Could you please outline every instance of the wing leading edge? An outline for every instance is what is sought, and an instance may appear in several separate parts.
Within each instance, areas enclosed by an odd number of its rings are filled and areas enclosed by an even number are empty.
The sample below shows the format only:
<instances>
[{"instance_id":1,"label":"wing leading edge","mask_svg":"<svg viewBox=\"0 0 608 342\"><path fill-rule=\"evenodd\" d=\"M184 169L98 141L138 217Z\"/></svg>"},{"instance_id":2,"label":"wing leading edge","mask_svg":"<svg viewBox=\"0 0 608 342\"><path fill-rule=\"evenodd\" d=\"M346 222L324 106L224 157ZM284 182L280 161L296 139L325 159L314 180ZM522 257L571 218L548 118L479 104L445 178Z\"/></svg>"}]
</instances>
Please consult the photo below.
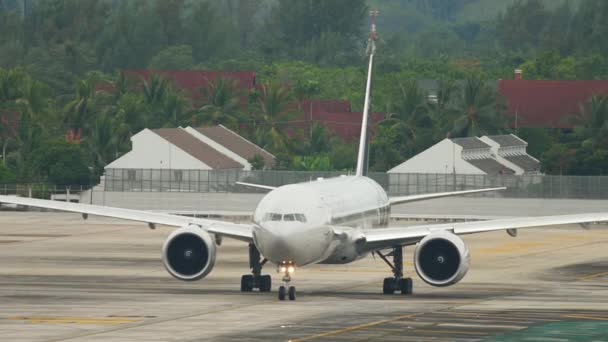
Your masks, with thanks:
<instances>
[{"instance_id":1,"label":"wing leading edge","mask_svg":"<svg viewBox=\"0 0 608 342\"><path fill-rule=\"evenodd\" d=\"M591 213L587 214L582 214L547 216L516 218L512 218L483 221L422 225L399 228L394 227L369 230L364 231L365 237L365 249L370 250L382 249L396 245L411 245L415 244L429 234L435 231L450 231L455 234L460 235L511 229L543 227L549 226L571 224L579 224L584 225L597 223L608 222L608 213Z\"/></svg>"},{"instance_id":2,"label":"wing leading edge","mask_svg":"<svg viewBox=\"0 0 608 342\"><path fill-rule=\"evenodd\" d=\"M79 213L141 222L152 224L157 224L178 227L190 225L197 225L212 233L221 235L245 241L251 242L253 238L252 233L253 228L251 225L237 224L216 220L211 220L168 214L150 212L146 211L93 205L27 198L0 195L0 203L6 203Z\"/></svg>"},{"instance_id":3,"label":"wing leading edge","mask_svg":"<svg viewBox=\"0 0 608 342\"><path fill-rule=\"evenodd\" d=\"M404 203L412 202L421 201L438 198L471 194L478 193L497 191L506 190L506 187L500 187L496 188L479 189L460 191L434 193L415 195L397 197L393 197L389 198L390 205L394 205Z\"/></svg>"}]
</instances>

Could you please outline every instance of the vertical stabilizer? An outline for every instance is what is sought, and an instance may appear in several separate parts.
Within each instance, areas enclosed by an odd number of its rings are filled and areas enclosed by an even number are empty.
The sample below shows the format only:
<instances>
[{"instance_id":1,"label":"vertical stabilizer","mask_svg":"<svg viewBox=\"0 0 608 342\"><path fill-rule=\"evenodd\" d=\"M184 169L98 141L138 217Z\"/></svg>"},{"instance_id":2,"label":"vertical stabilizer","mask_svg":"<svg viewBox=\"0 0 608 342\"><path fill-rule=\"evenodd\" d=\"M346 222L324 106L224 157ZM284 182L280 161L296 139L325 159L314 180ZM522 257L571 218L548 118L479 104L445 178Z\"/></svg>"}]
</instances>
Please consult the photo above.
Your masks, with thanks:
<instances>
[{"instance_id":1,"label":"vertical stabilizer","mask_svg":"<svg viewBox=\"0 0 608 342\"><path fill-rule=\"evenodd\" d=\"M358 154L356 173L357 176L366 176L368 172L369 160L369 144L370 136L369 132L370 112L370 103L373 67L374 57L376 49L375 43L377 38L376 31L376 18L379 13L378 11L372 11L370 14L372 18L372 29L369 37L367 51L369 55L369 63L363 114Z\"/></svg>"}]
</instances>

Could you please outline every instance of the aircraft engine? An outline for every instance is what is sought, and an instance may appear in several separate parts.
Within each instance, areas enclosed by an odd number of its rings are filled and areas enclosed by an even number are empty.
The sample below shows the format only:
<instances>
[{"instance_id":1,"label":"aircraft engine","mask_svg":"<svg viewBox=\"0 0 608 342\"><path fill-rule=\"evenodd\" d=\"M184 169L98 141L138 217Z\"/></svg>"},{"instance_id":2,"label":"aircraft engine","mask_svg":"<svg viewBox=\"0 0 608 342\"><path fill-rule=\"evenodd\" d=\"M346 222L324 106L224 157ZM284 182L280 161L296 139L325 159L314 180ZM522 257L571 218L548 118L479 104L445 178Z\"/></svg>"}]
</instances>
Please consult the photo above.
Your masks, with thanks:
<instances>
[{"instance_id":1,"label":"aircraft engine","mask_svg":"<svg viewBox=\"0 0 608 342\"><path fill-rule=\"evenodd\" d=\"M449 286L457 283L465 276L468 271L470 264L470 257L469 250L462 239L453 233L443 231L430 234L421 240L416 249L414 262L417 273L421 279L432 286L441 287Z\"/></svg>"},{"instance_id":2,"label":"aircraft engine","mask_svg":"<svg viewBox=\"0 0 608 342\"><path fill-rule=\"evenodd\" d=\"M216 245L213 239L209 233L197 226L186 226L178 229L172 232L163 245L162 254L163 262L166 269L172 276L178 279L186 281L192 281L200 279L206 276L213 269L216 257Z\"/></svg>"}]
</instances>

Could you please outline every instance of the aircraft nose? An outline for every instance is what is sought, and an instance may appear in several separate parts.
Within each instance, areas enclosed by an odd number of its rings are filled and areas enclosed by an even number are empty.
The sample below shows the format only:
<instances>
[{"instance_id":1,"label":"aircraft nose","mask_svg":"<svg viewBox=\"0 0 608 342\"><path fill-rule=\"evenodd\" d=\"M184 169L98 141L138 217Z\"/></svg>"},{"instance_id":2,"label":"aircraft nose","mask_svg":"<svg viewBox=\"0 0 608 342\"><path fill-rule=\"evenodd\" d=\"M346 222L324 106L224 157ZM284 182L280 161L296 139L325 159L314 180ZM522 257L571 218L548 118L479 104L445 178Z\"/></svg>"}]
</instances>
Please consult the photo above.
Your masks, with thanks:
<instances>
[{"instance_id":1,"label":"aircraft nose","mask_svg":"<svg viewBox=\"0 0 608 342\"><path fill-rule=\"evenodd\" d=\"M289 261L301 266L319 261L325 256L330 245L333 236L333 232L330 227L324 227L300 229L296 227L287 227L284 225L268 224L254 229L254 237L256 245L262 255L274 263Z\"/></svg>"}]
</instances>

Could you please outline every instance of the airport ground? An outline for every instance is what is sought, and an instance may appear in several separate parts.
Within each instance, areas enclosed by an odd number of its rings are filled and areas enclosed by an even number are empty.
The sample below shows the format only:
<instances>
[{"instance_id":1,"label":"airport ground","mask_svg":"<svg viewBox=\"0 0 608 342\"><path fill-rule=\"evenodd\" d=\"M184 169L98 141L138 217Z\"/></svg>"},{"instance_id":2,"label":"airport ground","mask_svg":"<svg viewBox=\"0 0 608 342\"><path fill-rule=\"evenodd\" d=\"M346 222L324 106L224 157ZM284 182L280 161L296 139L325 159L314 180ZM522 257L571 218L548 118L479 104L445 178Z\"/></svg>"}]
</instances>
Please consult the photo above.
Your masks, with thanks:
<instances>
[{"instance_id":1,"label":"airport ground","mask_svg":"<svg viewBox=\"0 0 608 342\"><path fill-rule=\"evenodd\" d=\"M391 274L383 261L369 257L349 265L316 265L298 270L295 277L298 293L297 301L278 302L275 293L239 293L239 277L247 272L247 248L242 242L226 240L219 249L215 269L207 278L196 282L180 282L170 277L161 265L160 248L170 228L151 230L142 224L92 217L85 222L78 214L54 213L0 212L0 341L399 341L540 341L540 335L546 341L608 341L608 225L599 225L588 231L575 226L520 231L518 238L510 238L504 231L463 237L472 251L471 271L459 285L446 288L433 288L420 281L411 267L412 249L406 249L407 271L414 279L414 296L381 295L382 278ZM266 267L275 282L278 278L273 267Z\"/></svg>"}]
</instances>

